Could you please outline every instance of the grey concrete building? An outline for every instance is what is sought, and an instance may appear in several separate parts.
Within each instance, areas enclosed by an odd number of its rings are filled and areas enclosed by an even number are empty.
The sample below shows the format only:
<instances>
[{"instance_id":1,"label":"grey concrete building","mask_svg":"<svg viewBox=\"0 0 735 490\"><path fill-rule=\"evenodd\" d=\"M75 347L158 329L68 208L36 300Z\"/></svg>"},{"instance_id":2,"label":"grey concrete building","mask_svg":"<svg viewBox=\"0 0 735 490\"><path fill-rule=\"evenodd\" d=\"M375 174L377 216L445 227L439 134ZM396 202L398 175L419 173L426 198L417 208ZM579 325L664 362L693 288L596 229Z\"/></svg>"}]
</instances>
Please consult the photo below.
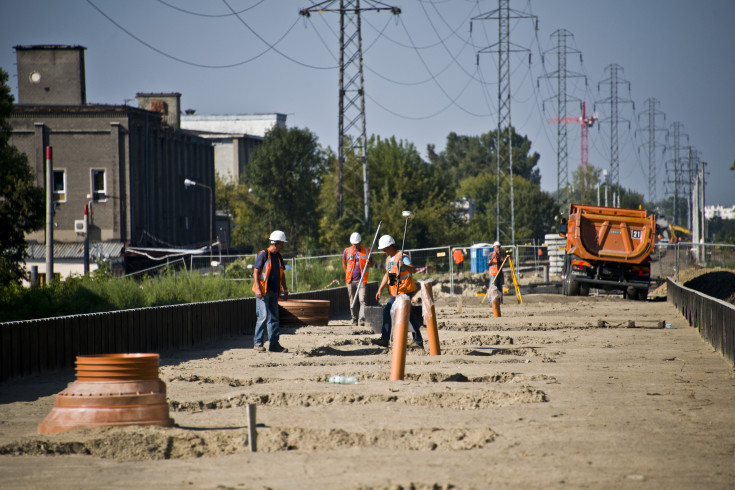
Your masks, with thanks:
<instances>
[{"instance_id":1,"label":"grey concrete building","mask_svg":"<svg viewBox=\"0 0 735 490\"><path fill-rule=\"evenodd\" d=\"M254 150L262 141L266 133L275 126L286 127L286 115L278 113L268 114L235 114L213 115L198 115L191 113L181 115L180 122L182 129L186 130L212 141L215 153L215 171L223 179L238 182L243 174Z\"/></svg>"},{"instance_id":2,"label":"grey concrete building","mask_svg":"<svg viewBox=\"0 0 735 490\"><path fill-rule=\"evenodd\" d=\"M92 243L104 244L108 255L115 255L116 249L130 258L130 250L139 247L164 248L192 248L208 246L214 213L210 211L210 200L214 200L214 151L210 141L179 129L180 94L139 94L139 108L122 105L87 104L84 71L84 46L16 46L18 65L18 102L9 121L12 127L11 143L28 156L30 165L35 170L38 185L44 187L45 163L44 147L53 147L54 194L56 199L54 240L61 244L83 242L79 227L86 204L90 208L88 233ZM38 231L28 236L32 243L45 243L45 231ZM198 186L186 189L184 179L190 179L211 189ZM75 257L58 257L81 260L78 247L60 247L66 250L77 251ZM30 247L42 255L43 247Z\"/></svg>"}]
</instances>

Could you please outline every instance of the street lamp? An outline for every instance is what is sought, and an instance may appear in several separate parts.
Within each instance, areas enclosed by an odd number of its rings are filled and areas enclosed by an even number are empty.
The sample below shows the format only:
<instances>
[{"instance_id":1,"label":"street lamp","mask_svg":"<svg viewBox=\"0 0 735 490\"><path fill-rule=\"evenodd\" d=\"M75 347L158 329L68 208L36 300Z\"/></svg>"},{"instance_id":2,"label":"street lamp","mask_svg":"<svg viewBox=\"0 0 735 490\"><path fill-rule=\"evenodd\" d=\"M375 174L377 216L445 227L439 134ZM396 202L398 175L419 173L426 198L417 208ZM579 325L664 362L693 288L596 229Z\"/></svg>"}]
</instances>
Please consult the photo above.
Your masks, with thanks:
<instances>
[{"instance_id":1,"label":"street lamp","mask_svg":"<svg viewBox=\"0 0 735 490\"><path fill-rule=\"evenodd\" d=\"M187 189L192 186L200 186L205 188L209 190L210 196L210 211L209 215L210 225L209 229L210 233L209 243L210 253L210 274L212 271L212 266L213 258L212 254L213 218L213 195L212 188L204 184L199 183L189 179L185 179L184 184Z\"/></svg>"}]
</instances>

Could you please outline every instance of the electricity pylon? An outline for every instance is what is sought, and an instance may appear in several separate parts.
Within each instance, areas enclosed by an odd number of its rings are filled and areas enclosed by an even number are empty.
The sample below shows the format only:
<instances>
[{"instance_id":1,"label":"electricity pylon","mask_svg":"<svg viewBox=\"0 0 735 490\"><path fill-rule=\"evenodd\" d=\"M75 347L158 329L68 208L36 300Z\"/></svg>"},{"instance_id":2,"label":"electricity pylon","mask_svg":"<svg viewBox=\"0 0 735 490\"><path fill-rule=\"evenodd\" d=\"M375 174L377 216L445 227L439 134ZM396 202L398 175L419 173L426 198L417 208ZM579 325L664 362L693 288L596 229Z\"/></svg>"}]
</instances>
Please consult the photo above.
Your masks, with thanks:
<instances>
[{"instance_id":1,"label":"electricity pylon","mask_svg":"<svg viewBox=\"0 0 735 490\"><path fill-rule=\"evenodd\" d=\"M641 133L645 133L646 141L640 144L638 150L645 147L648 155L648 178L649 182L648 191L648 201L652 203L657 202L657 186L656 177L657 171L656 166L657 148L665 148L665 144L659 142L658 134L663 132L664 138L669 134L665 127L666 114L658 110L659 102L656 98L648 98L644 103L646 108L638 115L639 127L640 125L641 117L647 117L647 125L636 130ZM664 128L657 124L663 118Z\"/></svg>"},{"instance_id":2,"label":"electricity pylon","mask_svg":"<svg viewBox=\"0 0 735 490\"><path fill-rule=\"evenodd\" d=\"M584 78L586 86L587 80L585 75L567 70L567 57L571 54L579 54L579 62L582 63L582 55L580 51L569 47L567 41L573 39L573 34L565 29L560 29L551 34L552 39L556 38L557 44L556 48L544 52L542 56L542 65L545 61L546 53L556 54L556 68L557 69L538 78L555 78L557 82L557 90L556 95L543 101L555 99L557 108L556 117L548 121L557 124L557 198L560 205L567 205L570 197L569 186L567 133L567 123L580 121L580 117L567 118L567 102L580 100L575 97L567 97L567 78ZM583 150L581 166L585 166L584 155L584 141L582 145Z\"/></svg>"},{"instance_id":3,"label":"electricity pylon","mask_svg":"<svg viewBox=\"0 0 735 490\"><path fill-rule=\"evenodd\" d=\"M604 70L610 73L608 78L598 83L598 93L601 85L610 85L610 96L595 102L595 111L597 111L597 104L610 105L610 116L600 120L600 123L609 123L611 128L610 149L610 170L608 174L608 183L612 185L619 186L619 175L618 126L620 122L627 122L630 130L630 120L619 117L619 105L630 103L635 111L635 107L634 102L630 99L624 99L619 97L619 85L627 85L629 95L631 83L619 77L623 71L622 67L616 64L610 64Z\"/></svg>"},{"instance_id":4,"label":"electricity pylon","mask_svg":"<svg viewBox=\"0 0 735 490\"><path fill-rule=\"evenodd\" d=\"M482 14L471 19L470 30L472 30L472 22L479 20L498 20L498 42L480 50L477 56L479 66L479 55L483 53L498 53L498 119L496 145L496 240L500 242L502 230L504 240L515 244L515 229L513 183L512 133L511 114L510 52L530 52L529 50L510 42L510 19L532 18L536 20L536 30L538 22L536 16L510 9L508 0L500 0L498 9ZM507 174L501 171L501 160L500 151L502 140L502 129L507 126L508 170ZM501 203L508 207L501 213ZM501 185L501 180L508 183L505 186ZM510 221L505 218L509 213Z\"/></svg>"},{"instance_id":5,"label":"electricity pylon","mask_svg":"<svg viewBox=\"0 0 735 490\"><path fill-rule=\"evenodd\" d=\"M682 132L683 124L677 121L671 124L667 137L667 145L665 151L673 157L666 161L667 184L666 193L667 196L673 196L673 219L672 223L676 225L681 225L679 214L679 197L682 190L683 177L682 174L683 164L681 156L681 150L687 146L681 143L685 139L688 144L688 136Z\"/></svg>"},{"instance_id":6,"label":"electricity pylon","mask_svg":"<svg viewBox=\"0 0 735 490\"><path fill-rule=\"evenodd\" d=\"M361 27L360 12L389 10L395 15L401 14L400 8L387 5L381 2L372 0L363 0L366 6L362 7L360 0L327 0L298 11L301 15L309 17L312 12L338 12L340 16L339 104L337 188L336 203L338 219L346 212L363 223L366 231L370 229L369 183L365 105ZM356 176L362 176L362 184L363 218L360 218L360 209L344 208L344 171L345 167ZM347 163L346 155L357 155L362 166ZM360 200L359 190L346 188Z\"/></svg>"}]
</instances>

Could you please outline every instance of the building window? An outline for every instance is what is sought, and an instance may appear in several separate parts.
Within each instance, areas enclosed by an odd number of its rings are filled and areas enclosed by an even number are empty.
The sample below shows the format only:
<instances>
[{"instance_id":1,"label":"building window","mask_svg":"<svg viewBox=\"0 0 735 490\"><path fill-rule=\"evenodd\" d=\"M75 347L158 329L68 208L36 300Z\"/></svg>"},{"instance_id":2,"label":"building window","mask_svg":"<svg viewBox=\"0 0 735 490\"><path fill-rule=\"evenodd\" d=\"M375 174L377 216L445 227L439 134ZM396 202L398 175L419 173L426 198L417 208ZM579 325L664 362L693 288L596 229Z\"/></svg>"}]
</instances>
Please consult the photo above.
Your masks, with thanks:
<instances>
[{"instance_id":1,"label":"building window","mask_svg":"<svg viewBox=\"0 0 735 490\"><path fill-rule=\"evenodd\" d=\"M65 170L53 170L53 188L54 200L58 202L66 202L66 181Z\"/></svg>"},{"instance_id":2,"label":"building window","mask_svg":"<svg viewBox=\"0 0 735 490\"><path fill-rule=\"evenodd\" d=\"M107 199L106 189L106 185L105 170L92 170L91 172L92 192L93 200L98 201Z\"/></svg>"}]
</instances>

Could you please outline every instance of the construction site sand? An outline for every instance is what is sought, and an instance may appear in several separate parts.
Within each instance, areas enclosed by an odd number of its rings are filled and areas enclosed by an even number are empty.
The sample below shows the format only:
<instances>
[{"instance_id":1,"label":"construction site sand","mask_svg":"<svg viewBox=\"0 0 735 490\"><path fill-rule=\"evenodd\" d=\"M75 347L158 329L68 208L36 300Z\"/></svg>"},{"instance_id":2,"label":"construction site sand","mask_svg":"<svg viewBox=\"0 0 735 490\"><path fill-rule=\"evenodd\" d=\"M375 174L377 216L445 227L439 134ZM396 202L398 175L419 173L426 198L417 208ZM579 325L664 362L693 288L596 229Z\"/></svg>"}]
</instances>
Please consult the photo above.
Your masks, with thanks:
<instances>
[{"instance_id":1,"label":"construction site sand","mask_svg":"<svg viewBox=\"0 0 735 490\"><path fill-rule=\"evenodd\" d=\"M446 297L437 300L442 356L430 356L427 351L408 351L405 381L389 381L390 350L371 345L372 330L353 327L345 320L329 321L329 325L287 330L281 338L289 354L254 353L251 337L237 338L162 355L161 377L167 385L174 428L144 427L85 429L54 435L37 435L36 427L54 404L54 396L75 378L71 370L0 384L0 488L281 488L412 489L513 487L674 488L732 488L735 474L735 372L668 303L661 301L637 302L615 297L570 298L553 295L527 295L523 306L507 295L500 318L492 318L491 309L478 298L464 297L460 312L458 298ZM249 453L246 404L257 404L258 452ZM334 374L358 376L357 385L332 385L323 379ZM658 328L662 320L673 328Z\"/></svg>"}]
</instances>

